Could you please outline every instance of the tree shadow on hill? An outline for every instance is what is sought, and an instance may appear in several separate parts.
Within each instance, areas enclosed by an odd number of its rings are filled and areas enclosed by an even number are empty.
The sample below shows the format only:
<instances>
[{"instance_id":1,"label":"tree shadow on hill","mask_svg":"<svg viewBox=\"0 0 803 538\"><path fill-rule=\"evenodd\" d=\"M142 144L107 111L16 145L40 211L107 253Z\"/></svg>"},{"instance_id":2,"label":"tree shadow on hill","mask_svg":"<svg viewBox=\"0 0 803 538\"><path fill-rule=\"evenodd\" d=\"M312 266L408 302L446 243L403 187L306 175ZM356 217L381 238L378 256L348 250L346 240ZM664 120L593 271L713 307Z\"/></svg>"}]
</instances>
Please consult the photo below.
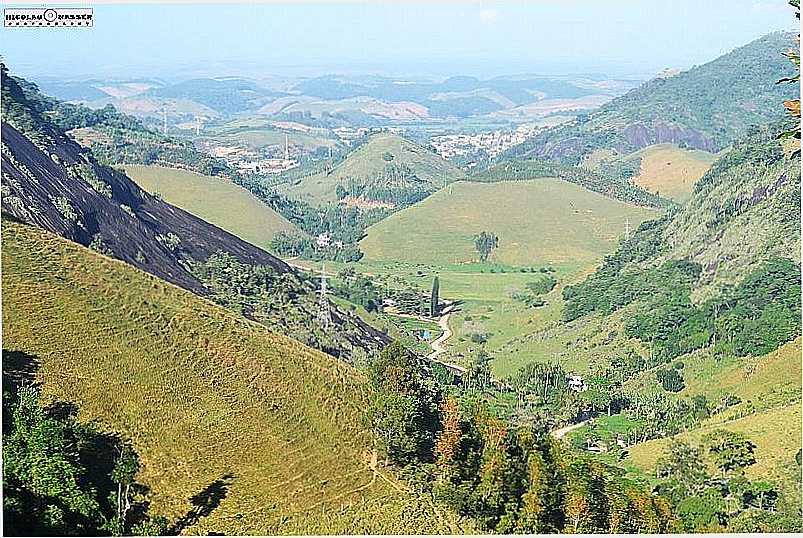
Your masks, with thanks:
<instances>
[{"instance_id":1,"label":"tree shadow on hill","mask_svg":"<svg viewBox=\"0 0 803 538\"><path fill-rule=\"evenodd\" d=\"M219 506L223 499L227 496L229 488L233 482L235 477L231 474L227 474L214 481L194 496L190 498L193 508L183 516L179 518L168 533L175 535L179 534L184 530L194 525L203 517L207 517Z\"/></svg>"},{"instance_id":2,"label":"tree shadow on hill","mask_svg":"<svg viewBox=\"0 0 803 538\"><path fill-rule=\"evenodd\" d=\"M33 384L35 380L35 375L39 368L40 362L36 356L20 351L2 349L2 362L3 390L15 389L21 384Z\"/></svg>"},{"instance_id":3,"label":"tree shadow on hill","mask_svg":"<svg viewBox=\"0 0 803 538\"><path fill-rule=\"evenodd\" d=\"M452 313L453 313L461 311L461 307L465 302L465 301L461 299L457 299L451 301L448 306L452 307L448 310Z\"/></svg>"},{"instance_id":4,"label":"tree shadow on hill","mask_svg":"<svg viewBox=\"0 0 803 538\"><path fill-rule=\"evenodd\" d=\"M35 385L35 377L40 365L38 358L25 352L2 349L2 382L3 404L2 430L4 435L10 431L12 416L11 410L16 401L18 389L23 385Z\"/></svg>"}]
</instances>

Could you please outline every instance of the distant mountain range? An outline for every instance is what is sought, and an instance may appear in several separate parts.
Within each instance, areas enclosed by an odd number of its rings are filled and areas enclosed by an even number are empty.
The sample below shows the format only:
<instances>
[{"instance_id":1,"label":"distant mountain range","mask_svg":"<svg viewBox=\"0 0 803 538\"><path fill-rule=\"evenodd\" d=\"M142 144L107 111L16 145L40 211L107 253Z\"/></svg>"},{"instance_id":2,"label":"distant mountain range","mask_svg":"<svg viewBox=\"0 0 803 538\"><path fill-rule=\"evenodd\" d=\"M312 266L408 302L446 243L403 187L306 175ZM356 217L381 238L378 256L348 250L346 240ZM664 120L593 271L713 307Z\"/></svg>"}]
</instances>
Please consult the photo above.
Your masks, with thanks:
<instances>
[{"instance_id":1,"label":"distant mountain range","mask_svg":"<svg viewBox=\"0 0 803 538\"><path fill-rule=\"evenodd\" d=\"M748 126L765 124L782 118L785 111L776 104L792 97L797 91L793 85L775 83L793 71L793 66L782 54L795 43L792 33L777 32L763 37L705 64L677 74L666 73L607 103L591 114L578 116L575 120L540 133L508 151L504 157L542 157L577 164L594 151L604 149L623 154L654 144L670 142L686 147L718 152L744 134Z\"/></svg>"},{"instance_id":2,"label":"distant mountain range","mask_svg":"<svg viewBox=\"0 0 803 538\"><path fill-rule=\"evenodd\" d=\"M172 118L185 119L196 117L210 118L245 113L280 114L309 112L320 117L324 113L351 112L354 119L362 121L433 118L437 119L474 117L515 110L524 115L539 116L561 111L591 109L634 86L634 82L627 80L612 80L596 75L581 75L561 78L537 76L501 77L485 80L467 76L456 76L441 81L425 82L383 77L348 77L337 75L327 75L302 80L278 90L258 81L237 77L192 79L175 83L167 83L158 79L69 81L47 80L41 86L44 93L63 100L83 103L96 107L112 104L122 111L144 117L160 118L165 109ZM541 101L544 105L543 110L532 107ZM395 111L413 111L412 115Z\"/></svg>"}]
</instances>

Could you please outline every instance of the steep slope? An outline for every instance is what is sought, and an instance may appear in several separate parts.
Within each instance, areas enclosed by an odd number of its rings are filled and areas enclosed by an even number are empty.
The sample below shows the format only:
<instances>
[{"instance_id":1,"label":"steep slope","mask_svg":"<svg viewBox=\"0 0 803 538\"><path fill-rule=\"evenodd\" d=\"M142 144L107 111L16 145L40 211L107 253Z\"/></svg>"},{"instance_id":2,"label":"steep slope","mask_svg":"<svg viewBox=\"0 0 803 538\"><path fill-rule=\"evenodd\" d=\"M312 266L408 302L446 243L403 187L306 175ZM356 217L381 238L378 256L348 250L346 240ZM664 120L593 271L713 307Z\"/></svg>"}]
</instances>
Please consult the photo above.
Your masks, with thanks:
<instances>
[{"instance_id":1,"label":"steep slope","mask_svg":"<svg viewBox=\"0 0 803 538\"><path fill-rule=\"evenodd\" d=\"M377 202L392 206L405 206L420 200L450 182L466 177L462 170L422 146L393 134L380 134L372 137L352 153L332 170L300 179L283 187L286 194L316 203L343 200L357 205Z\"/></svg>"},{"instance_id":2,"label":"steep slope","mask_svg":"<svg viewBox=\"0 0 803 538\"><path fill-rule=\"evenodd\" d=\"M774 121L783 117L783 109L775 105L796 94L793 85L778 85L774 82L790 74L792 66L782 55L793 43L793 35L788 33L773 33L739 48L710 62L673 76L656 78L601 107L598 111L539 134L508 152L509 157L543 157L557 159L576 164L595 149L608 148L623 154L657 143L675 143L682 146L710 151L719 151L743 134L748 126Z\"/></svg>"},{"instance_id":3,"label":"steep slope","mask_svg":"<svg viewBox=\"0 0 803 538\"><path fill-rule=\"evenodd\" d=\"M647 190L681 203L686 201L690 197L696 183L708 170L717 157L713 154L700 150L690 150L681 148L673 144L657 144L643 149L622 158L624 161L638 160L639 164L638 173L631 178L634 184Z\"/></svg>"},{"instance_id":4,"label":"steep slope","mask_svg":"<svg viewBox=\"0 0 803 538\"><path fill-rule=\"evenodd\" d=\"M45 118L16 81L3 71L2 212L19 220L35 225L128 263L177 285L212 298L310 345L346 359L363 358L388 343L387 337L334 305L327 304L335 329L323 327L317 320L321 310L314 292L315 285L294 272L288 265L263 250L144 191L125 175L97 162L90 151L78 145ZM230 278L220 278L228 271Z\"/></svg>"},{"instance_id":5,"label":"steep slope","mask_svg":"<svg viewBox=\"0 0 803 538\"><path fill-rule=\"evenodd\" d=\"M795 286L800 282L800 160L784 153L775 129L764 128L748 136L716 162L696 186L687 204L653 221L645 222L583 282L563 288L562 319L548 319L491 350L501 363L522 366L531 361L556 360L568 368L588 373L610 369L627 377L678 357L716 344L725 355L765 354L799 333L799 311L794 311Z\"/></svg>"},{"instance_id":6,"label":"steep slope","mask_svg":"<svg viewBox=\"0 0 803 538\"><path fill-rule=\"evenodd\" d=\"M15 128L3 122L3 211L25 222L31 223L85 245L89 245L187 289L200 291L204 288L185 266L187 260L203 261L218 251L228 252L244 263L269 266L281 272L290 270L284 263L250 244L146 193L123 174L98 164L91 155L63 134L51 129L42 130L49 139L39 147Z\"/></svg>"},{"instance_id":7,"label":"steep slope","mask_svg":"<svg viewBox=\"0 0 803 538\"><path fill-rule=\"evenodd\" d=\"M361 418L368 397L363 379L351 367L123 263L108 258L37 228L7 221L2 226L3 348L29 357L45 397L81 405L81 418L120 433L131 441L143 464L137 480L150 488L152 514L165 515L173 523L184 516L188 534L274 534L369 533L380 534L456 532L430 505L418 499L372 459L372 444Z\"/></svg>"},{"instance_id":8,"label":"steep slope","mask_svg":"<svg viewBox=\"0 0 803 538\"><path fill-rule=\"evenodd\" d=\"M688 385L681 394L687 397L701 395L713 402L722 401L726 396L737 403L725 411L706 420L698 427L678 435L674 439L698 443L702 436L714 430L723 428L744 434L757 445L756 452L757 463L748 467L745 474L752 479L769 480L779 485L788 499L800 499L801 485L799 469L794 463L794 456L801 448L801 342L799 338L769 354L749 360L729 361L725 364L706 353L700 353L686 359L683 374ZM670 444L670 439L656 439L629 447L629 457L633 463L650 473L654 472L656 461Z\"/></svg>"},{"instance_id":9,"label":"steep slope","mask_svg":"<svg viewBox=\"0 0 803 538\"><path fill-rule=\"evenodd\" d=\"M459 263L477 259L473 237L483 231L494 232L499 238L499 247L493 252L492 259L510 264L531 265L572 262L593 264L612 249L624 231L626 218L633 225L656 216L656 210L626 204L564 181L546 178L531 181L499 182L488 184L457 182L415 205L405 209L370 227L360 246L369 260L388 260L421 263Z\"/></svg>"},{"instance_id":10,"label":"steep slope","mask_svg":"<svg viewBox=\"0 0 803 538\"><path fill-rule=\"evenodd\" d=\"M778 127L755 129L749 136L734 144L734 148L717 161L695 186L691 199L667 226L663 233L663 241L670 247L662 259L685 259L701 264L702 272L698 287L698 296L739 281L758 265L774 257L787 257L800 264L800 159L787 156L777 139Z\"/></svg>"},{"instance_id":11,"label":"steep slope","mask_svg":"<svg viewBox=\"0 0 803 538\"><path fill-rule=\"evenodd\" d=\"M202 175L192 172L155 166L132 166L124 167L124 172L142 188L152 194L157 194L160 198L209 222L264 250L268 250L273 236L276 232L300 233L297 227L242 188L221 178Z\"/></svg>"}]
</instances>

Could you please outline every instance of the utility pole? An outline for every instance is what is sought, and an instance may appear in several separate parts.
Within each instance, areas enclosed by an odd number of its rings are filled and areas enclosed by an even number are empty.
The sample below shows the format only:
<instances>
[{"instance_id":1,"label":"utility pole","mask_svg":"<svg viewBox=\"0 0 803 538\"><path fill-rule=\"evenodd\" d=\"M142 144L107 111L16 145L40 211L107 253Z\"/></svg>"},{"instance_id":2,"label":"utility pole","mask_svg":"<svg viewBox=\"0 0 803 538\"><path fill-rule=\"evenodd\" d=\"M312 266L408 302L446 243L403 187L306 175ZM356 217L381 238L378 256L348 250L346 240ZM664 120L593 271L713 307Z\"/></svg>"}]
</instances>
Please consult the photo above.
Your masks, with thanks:
<instances>
[{"instance_id":1,"label":"utility pole","mask_svg":"<svg viewBox=\"0 0 803 538\"><path fill-rule=\"evenodd\" d=\"M327 297L327 287L325 266L325 262L322 262L322 266L320 278L319 301L318 321L323 328L325 332L328 332L331 322L331 314Z\"/></svg>"}]
</instances>

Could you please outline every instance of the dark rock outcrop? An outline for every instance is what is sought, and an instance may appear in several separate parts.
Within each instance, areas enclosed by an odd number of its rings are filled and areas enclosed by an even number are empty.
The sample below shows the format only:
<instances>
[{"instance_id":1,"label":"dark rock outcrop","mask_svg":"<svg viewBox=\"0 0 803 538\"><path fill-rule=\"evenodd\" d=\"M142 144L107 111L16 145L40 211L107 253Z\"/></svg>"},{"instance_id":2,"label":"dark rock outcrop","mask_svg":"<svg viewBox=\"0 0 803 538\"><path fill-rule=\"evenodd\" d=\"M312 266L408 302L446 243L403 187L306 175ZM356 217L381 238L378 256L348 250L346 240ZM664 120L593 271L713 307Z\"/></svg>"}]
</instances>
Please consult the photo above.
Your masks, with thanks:
<instances>
[{"instance_id":1,"label":"dark rock outcrop","mask_svg":"<svg viewBox=\"0 0 803 538\"><path fill-rule=\"evenodd\" d=\"M2 211L24 222L35 225L86 246L90 246L186 289L203 293L205 288L188 270L186 264L189 260L202 261L218 251L228 252L243 263L270 266L281 273L291 270L284 262L235 236L145 192L124 174L97 163L89 152L61 133L51 131L52 142L43 148L38 147L16 129L4 122L2 126L3 143L2 162L3 190Z\"/></svg>"}]
</instances>

